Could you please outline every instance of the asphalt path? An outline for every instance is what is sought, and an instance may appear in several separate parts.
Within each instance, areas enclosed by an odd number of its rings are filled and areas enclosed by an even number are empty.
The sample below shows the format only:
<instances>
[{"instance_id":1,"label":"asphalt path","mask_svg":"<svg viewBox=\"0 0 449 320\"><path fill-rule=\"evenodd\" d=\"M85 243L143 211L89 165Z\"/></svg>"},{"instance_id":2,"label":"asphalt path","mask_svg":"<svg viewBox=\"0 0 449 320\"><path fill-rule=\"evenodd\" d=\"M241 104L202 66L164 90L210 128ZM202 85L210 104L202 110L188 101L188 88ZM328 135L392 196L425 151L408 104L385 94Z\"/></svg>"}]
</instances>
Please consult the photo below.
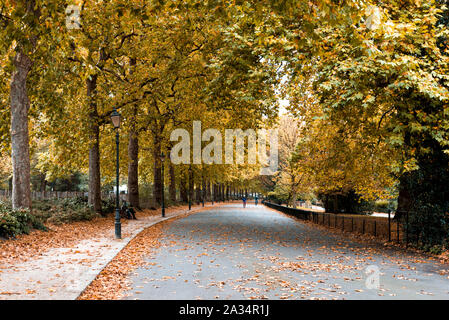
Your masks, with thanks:
<instances>
[{"instance_id":1,"label":"asphalt path","mask_svg":"<svg viewBox=\"0 0 449 320\"><path fill-rule=\"evenodd\" d=\"M317 299L449 299L449 266L418 254L359 241L350 236L326 230L309 223L299 221L261 205L248 204L245 209L239 204L232 204L197 213L170 223L164 230L160 248L150 256L146 257L145 261L130 277L131 288L126 299Z\"/></svg>"}]
</instances>

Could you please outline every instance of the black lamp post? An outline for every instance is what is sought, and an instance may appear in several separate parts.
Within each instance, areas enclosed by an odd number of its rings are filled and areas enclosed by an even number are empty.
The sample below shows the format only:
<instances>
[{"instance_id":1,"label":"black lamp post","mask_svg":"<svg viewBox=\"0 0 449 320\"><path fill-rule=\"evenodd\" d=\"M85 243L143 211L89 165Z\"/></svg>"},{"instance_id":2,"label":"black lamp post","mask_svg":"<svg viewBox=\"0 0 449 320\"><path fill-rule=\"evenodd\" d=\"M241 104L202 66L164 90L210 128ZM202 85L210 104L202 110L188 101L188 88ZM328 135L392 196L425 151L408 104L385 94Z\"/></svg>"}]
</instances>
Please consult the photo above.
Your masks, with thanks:
<instances>
[{"instance_id":1,"label":"black lamp post","mask_svg":"<svg viewBox=\"0 0 449 320\"><path fill-rule=\"evenodd\" d=\"M188 185L189 191L188 190L189 197L188 201L189 200L188 206L189 204L189 210L191 210L192 202L192 185L193 181L192 172L192 168L190 163L188 171L189 173L189 187Z\"/></svg>"},{"instance_id":2,"label":"black lamp post","mask_svg":"<svg viewBox=\"0 0 449 320\"><path fill-rule=\"evenodd\" d=\"M163 152L162 152L160 156L161 164L161 209L162 217L165 217L165 210L164 191L164 164L165 156Z\"/></svg>"},{"instance_id":3,"label":"black lamp post","mask_svg":"<svg viewBox=\"0 0 449 320\"><path fill-rule=\"evenodd\" d=\"M116 239L121 239L121 224L120 219L119 196L119 131L121 119L121 115L117 111L115 108L111 114L111 120L114 127L116 131L116 200L115 223L115 235Z\"/></svg>"}]
</instances>

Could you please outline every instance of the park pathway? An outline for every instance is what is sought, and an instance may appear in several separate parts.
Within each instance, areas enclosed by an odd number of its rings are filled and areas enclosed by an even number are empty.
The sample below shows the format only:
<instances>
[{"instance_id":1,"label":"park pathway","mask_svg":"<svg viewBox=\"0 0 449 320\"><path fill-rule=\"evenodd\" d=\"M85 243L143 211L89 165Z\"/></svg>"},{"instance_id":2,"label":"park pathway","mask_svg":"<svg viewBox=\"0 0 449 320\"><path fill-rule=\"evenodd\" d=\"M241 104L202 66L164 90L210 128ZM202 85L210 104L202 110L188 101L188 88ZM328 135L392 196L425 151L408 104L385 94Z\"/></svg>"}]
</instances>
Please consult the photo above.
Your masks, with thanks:
<instances>
[{"instance_id":1,"label":"park pathway","mask_svg":"<svg viewBox=\"0 0 449 320\"><path fill-rule=\"evenodd\" d=\"M361 243L347 236L318 228L310 224L298 221L261 205L249 204L245 210L238 204L230 204L223 207L203 211L175 221L165 228L161 247L145 259L145 263L130 275L131 290L127 294L126 299L334 299L449 299L449 266L420 255L398 249L387 248L380 245Z\"/></svg>"},{"instance_id":2,"label":"park pathway","mask_svg":"<svg viewBox=\"0 0 449 320\"><path fill-rule=\"evenodd\" d=\"M82 292L96 277L111 260L136 236L145 229L157 223L200 210L206 209L199 205L194 205L191 211L185 208L168 208L165 219L158 216L138 216L139 220L132 220L122 226L122 234L123 238L119 240L115 239L113 222L108 230L91 238L84 239L72 246L52 248L47 251L24 262L3 266L0 270L0 300L55 300L75 300ZM205 207L213 207L208 203ZM216 203L215 207L221 205Z\"/></svg>"}]
</instances>

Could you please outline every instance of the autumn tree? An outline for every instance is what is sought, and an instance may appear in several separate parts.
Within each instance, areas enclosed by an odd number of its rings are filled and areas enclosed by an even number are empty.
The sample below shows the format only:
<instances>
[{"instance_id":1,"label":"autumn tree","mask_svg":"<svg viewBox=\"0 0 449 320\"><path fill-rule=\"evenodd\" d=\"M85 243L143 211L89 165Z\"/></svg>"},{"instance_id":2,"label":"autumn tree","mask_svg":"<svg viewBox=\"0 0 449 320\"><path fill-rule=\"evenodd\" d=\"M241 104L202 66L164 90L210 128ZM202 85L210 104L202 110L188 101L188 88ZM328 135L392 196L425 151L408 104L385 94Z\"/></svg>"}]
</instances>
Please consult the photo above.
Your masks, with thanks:
<instances>
[{"instance_id":1,"label":"autumn tree","mask_svg":"<svg viewBox=\"0 0 449 320\"><path fill-rule=\"evenodd\" d=\"M28 125L30 108L30 91L35 92L43 88L29 88L30 78L37 67L46 63L46 59L54 47L47 44L58 39L57 33L51 30L61 30L63 15L64 10L61 4L53 1L44 4L40 1L31 0L27 1L12 1L4 0L0 5L0 23L2 27L0 34L1 43L0 52L2 56L11 57L10 61L1 61L11 78L9 89L11 144L11 153L13 173L12 185L13 189L12 203L14 208L31 208L30 181L30 154L29 131Z\"/></svg>"}]
</instances>

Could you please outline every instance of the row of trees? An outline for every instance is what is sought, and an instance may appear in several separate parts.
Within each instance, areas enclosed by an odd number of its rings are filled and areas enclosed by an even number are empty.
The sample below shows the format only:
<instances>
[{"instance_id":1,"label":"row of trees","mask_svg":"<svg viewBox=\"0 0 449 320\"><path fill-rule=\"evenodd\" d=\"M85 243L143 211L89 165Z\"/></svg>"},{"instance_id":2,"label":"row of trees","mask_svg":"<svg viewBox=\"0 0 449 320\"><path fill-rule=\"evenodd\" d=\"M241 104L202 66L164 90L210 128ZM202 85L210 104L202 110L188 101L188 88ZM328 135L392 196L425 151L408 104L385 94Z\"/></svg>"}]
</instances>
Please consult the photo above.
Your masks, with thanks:
<instances>
[{"instance_id":1,"label":"row of trees","mask_svg":"<svg viewBox=\"0 0 449 320\"><path fill-rule=\"evenodd\" d=\"M334 13L335 19L315 25L314 34L320 41L314 41L298 36L298 24L293 15L283 15L281 19L286 30L285 35L293 49L286 56L288 76L284 91L290 102L288 110L298 124L290 134L296 137L296 143L287 147L283 170L275 180L289 191L290 200L294 201L298 192L304 196L311 192L322 200L329 212L354 212L362 200L386 199L397 198L397 219L409 212L409 230L431 245L441 243L449 236L449 199L446 187L449 181L448 128L449 97L448 76L448 11L445 1L373 1L355 11L349 5L345 14ZM282 139L287 142L291 140L286 133ZM287 121L284 128L292 127Z\"/></svg>"},{"instance_id":2,"label":"row of trees","mask_svg":"<svg viewBox=\"0 0 449 320\"><path fill-rule=\"evenodd\" d=\"M125 145L120 154L121 172L126 172L130 202L139 208L139 182L153 182L153 198L159 204L161 192L161 165L165 166L172 199L179 189L184 200L189 171L187 165L174 166L168 158L165 164L160 163L160 153L169 154L174 142L169 141L170 132L175 128L184 128L192 133L192 120L201 120L204 128L260 128L270 122L276 114L275 88L277 61L264 58L264 48L255 46L255 26L245 19L238 6L230 7L225 13L220 2L205 4L200 1L86 1L16 1L2 0L0 5L1 39L0 58L2 84L0 88L2 149L5 168L10 151L14 208L31 207L30 188L31 159L36 159L33 168L44 174L48 181L77 172L87 172L88 178L89 202L97 212L101 212L101 187L114 178L114 137L109 115L115 107L125 118L121 130L121 146ZM257 170L255 166L192 165L193 178L196 185L233 185L234 189L248 187Z\"/></svg>"},{"instance_id":3,"label":"row of trees","mask_svg":"<svg viewBox=\"0 0 449 320\"><path fill-rule=\"evenodd\" d=\"M444 0L420 1L326 1L322 0L200 1L79 1L1 0L0 5L0 71L1 131L3 155L11 151L15 208L30 206L29 189L30 155L38 154L38 168L50 179L75 171L84 171L89 173L89 202L100 211L100 186L114 175L114 142L108 115L115 106L124 116L121 138L128 148L121 151L121 172L126 172L131 201L138 203L139 182L154 182L154 198L158 201L161 185L160 152L168 154L173 146L168 134L175 128L184 128L192 134L192 120L201 120L204 128L257 128L274 126L279 95L289 100L288 110L293 119L280 121L280 171L277 176L255 179L257 166L193 165L195 182L231 183L240 188L249 181L270 190L287 186L290 202L300 194L318 195L330 211L352 211L358 199L398 198L398 212L415 212L413 220L430 238L441 239L447 230L448 195L445 186L448 181L448 82L447 11ZM188 166L167 164L167 176L181 190L187 185ZM79 9L68 13L75 21L67 28L67 5L77 5Z\"/></svg>"}]
</instances>

